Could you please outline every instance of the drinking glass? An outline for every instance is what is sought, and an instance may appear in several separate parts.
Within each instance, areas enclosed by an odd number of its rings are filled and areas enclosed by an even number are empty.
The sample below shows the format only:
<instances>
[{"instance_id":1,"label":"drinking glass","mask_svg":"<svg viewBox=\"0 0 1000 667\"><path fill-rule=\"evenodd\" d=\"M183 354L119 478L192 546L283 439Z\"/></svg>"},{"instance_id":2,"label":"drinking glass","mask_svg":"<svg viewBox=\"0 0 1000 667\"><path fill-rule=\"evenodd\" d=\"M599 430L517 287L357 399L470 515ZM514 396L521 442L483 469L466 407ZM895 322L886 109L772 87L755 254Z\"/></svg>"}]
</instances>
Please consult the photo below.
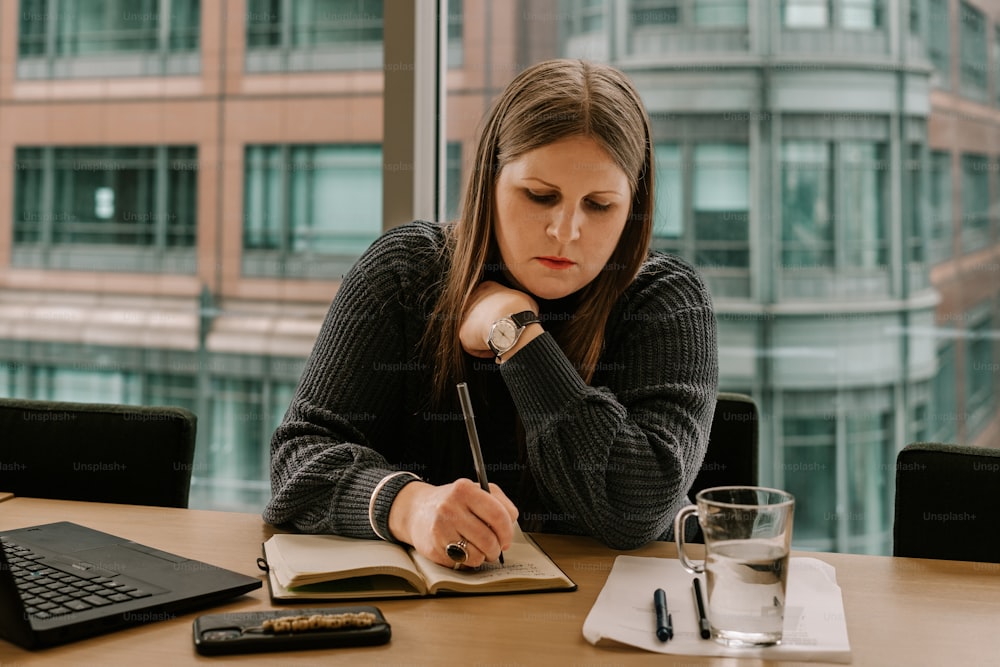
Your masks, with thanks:
<instances>
[{"instance_id":1,"label":"drinking glass","mask_svg":"<svg viewBox=\"0 0 1000 667\"><path fill-rule=\"evenodd\" d=\"M776 489L747 486L729 486L704 489L695 496L695 504L682 508L675 518L675 537L680 562L691 573L705 573L707 588L707 612L713 638L721 644L739 647L753 647L779 644L782 638L785 598L795 499L790 493ZM702 564L691 561L685 553L684 529L687 518L695 513L704 536L705 560Z\"/></svg>"}]
</instances>

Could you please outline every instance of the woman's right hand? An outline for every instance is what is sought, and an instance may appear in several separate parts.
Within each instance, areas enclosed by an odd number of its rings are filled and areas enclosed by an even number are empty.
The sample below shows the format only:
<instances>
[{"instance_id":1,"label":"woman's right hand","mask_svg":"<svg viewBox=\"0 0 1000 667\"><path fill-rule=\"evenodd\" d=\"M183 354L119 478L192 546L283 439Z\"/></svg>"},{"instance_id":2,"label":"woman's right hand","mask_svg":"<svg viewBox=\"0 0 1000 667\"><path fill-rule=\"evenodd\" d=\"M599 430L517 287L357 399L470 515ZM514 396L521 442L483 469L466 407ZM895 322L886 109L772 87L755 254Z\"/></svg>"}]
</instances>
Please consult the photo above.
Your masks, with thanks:
<instances>
[{"instance_id":1,"label":"woman's right hand","mask_svg":"<svg viewBox=\"0 0 1000 667\"><path fill-rule=\"evenodd\" d=\"M486 561L497 561L502 550L509 549L519 511L498 486L490 483L490 493L486 493L479 485L468 479L460 479L452 483L438 486L419 481L408 483L399 491L390 509L389 528L394 538L415 547L418 552L434 562L447 567L454 567L454 562L446 553L448 544L466 540L468 557L464 564L474 568Z\"/></svg>"}]
</instances>

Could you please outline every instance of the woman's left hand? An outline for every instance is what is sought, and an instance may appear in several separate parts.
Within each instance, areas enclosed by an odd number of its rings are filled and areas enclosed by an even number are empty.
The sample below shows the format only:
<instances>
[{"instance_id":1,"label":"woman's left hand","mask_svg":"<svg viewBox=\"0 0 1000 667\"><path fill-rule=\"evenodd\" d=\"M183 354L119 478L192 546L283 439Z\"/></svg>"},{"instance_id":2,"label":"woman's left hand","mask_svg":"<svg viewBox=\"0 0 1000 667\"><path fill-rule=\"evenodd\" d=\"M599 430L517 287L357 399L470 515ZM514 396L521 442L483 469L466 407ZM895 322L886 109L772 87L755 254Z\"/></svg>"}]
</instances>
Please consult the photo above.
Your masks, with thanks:
<instances>
[{"instance_id":1,"label":"woman's left hand","mask_svg":"<svg viewBox=\"0 0 1000 667\"><path fill-rule=\"evenodd\" d=\"M493 281L485 281L476 287L472 295L460 329L460 341L465 351L471 355L482 358L488 358L494 356L487 342L492 325L498 319L527 310L538 313L538 306L534 299L524 292L509 288Z\"/></svg>"}]
</instances>

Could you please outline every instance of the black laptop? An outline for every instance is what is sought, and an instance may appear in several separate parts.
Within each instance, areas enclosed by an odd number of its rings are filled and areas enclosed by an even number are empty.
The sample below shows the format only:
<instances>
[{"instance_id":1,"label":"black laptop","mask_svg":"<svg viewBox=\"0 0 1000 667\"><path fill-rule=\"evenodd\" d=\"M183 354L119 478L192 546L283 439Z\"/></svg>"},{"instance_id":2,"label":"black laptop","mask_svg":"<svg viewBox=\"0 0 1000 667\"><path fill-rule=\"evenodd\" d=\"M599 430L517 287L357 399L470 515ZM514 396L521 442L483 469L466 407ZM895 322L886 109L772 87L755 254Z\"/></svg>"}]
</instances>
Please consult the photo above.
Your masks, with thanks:
<instances>
[{"instance_id":1,"label":"black laptop","mask_svg":"<svg viewBox=\"0 0 1000 667\"><path fill-rule=\"evenodd\" d=\"M0 532L0 637L26 648L36 648L60 644L127 626L173 618L175 614L214 604L261 587L261 580L159 550L70 522L60 522Z\"/></svg>"}]
</instances>

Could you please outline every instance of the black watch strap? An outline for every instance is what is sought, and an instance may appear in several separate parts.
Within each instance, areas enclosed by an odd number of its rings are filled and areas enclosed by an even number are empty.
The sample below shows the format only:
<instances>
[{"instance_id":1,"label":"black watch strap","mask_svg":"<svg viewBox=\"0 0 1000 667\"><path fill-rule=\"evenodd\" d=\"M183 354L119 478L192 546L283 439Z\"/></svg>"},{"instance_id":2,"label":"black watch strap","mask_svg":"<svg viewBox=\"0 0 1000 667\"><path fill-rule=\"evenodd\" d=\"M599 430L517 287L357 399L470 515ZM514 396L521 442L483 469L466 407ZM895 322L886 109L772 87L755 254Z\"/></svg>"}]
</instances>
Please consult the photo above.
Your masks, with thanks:
<instances>
[{"instance_id":1,"label":"black watch strap","mask_svg":"<svg viewBox=\"0 0 1000 667\"><path fill-rule=\"evenodd\" d=\"M511 315L510 318L520 329L532 323L540 323L540 321L537 314L530 310L527 310Z\"/></svg>"}]
</instances>

